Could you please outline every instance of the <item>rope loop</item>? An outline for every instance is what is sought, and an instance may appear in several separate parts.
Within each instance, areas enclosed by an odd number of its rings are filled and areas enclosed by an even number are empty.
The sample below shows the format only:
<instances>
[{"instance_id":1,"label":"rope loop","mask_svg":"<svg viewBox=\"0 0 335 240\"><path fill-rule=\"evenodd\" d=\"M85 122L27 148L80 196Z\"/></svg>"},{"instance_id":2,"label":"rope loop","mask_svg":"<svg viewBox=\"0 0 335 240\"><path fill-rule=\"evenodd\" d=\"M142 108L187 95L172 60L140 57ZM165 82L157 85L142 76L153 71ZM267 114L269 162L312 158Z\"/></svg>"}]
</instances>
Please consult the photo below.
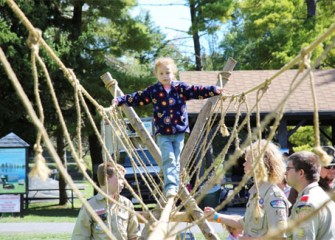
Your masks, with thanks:
<instances>
[{"instance_id":1,"label":"rope loop","mask_svg":"<svg viewBox=\"0 0 335 240\"><path fill-rule=\"evenodd\" d=\"M115 79L111 79L111 80L106 83L105 82L105 87L108 89L110 89L112 86L117 85L117 81Z\"/></svg>"},{"instance_id":2,"label":"rope loop","mask_svg":"<svg viewBox=\"0 0 335 240\"><path fill-rule=\"evenodd\" d=\"M40 144L34 144L34 150L36 154L42 154L43 150Z\"/></svg>"},{"instance_id":3,"label":"rope loop","mask_svg":"<svg viewBox=\"0 0 335 240\"><path fill-rule=\"evenodd\" d=\"M246 101L246 96L244 92L240 95L238 102L241 103L245 103Z\"/></svg>"},{"instance_id":4,"label":"rope loop","mask_svg":"<svg viewBox=\"0 0 335 240\"><path fill-rule=\"evenodd\" d=\"M222 71L218 73L218 79L220 79L220 77L225 80L228 81L231 74L231 72L227 71Z\"/></svg>"},{"instance_id":5,"label":"rope loop","mask_svg":"<svg viewBox=\"0 0 335 240\"><path fill-rule=\"evenodd\" d=\"M77 87L80 85L79 81L76 76L73 70L74 69L67 68L69 74L68 76L68 80L73 83L76 90L80 89Z\"/></svg>"},{"instance_id":6,"label":"rope loop","mask_svg":"<svg viewBox=\"0 0 335 240\"><path fill-rule=\"evenodd\" d=\"M303 72L305 68L310 68L310 55L307 51L306 48L303 48L301 51L300 56L301 54L301 59L302 59L299 65L299 72Z\"/></svg>"},{"instance_id":7,"label":"rope loop","mask_svg":"<svg viewBox=\"0 0 335 240\"><path fill-rule=\"evenodd\" d=\"M220 94L219 100L222 102L224 102L227 98L227 96L225 96L222 94Z\"/></svg>"},{"instance_id":8,"label":"rope loop","mask_svg":"<svg viewBox=\"0 0 335 240\"><path fill-rule=\"evenodd\" d=\"M30 31L29 34L28 38L26 42L26 43L31 50L35 53L38 53L39 51L39 47L42 36L42 32L41 30L36 28L35 31Z\"/></svg>"},{"instance_id":9,"label":"rope loop","mask_svg":"<svg viewBox=\"0 0 335 240\"><path fill-rule=\"evenodd\" d=\"M264 81L264 86L261 88L263 92L266 92L268 89L271 82L271 80L270 79L266 79L265 83Z\"/></svg>"}]
</instances>

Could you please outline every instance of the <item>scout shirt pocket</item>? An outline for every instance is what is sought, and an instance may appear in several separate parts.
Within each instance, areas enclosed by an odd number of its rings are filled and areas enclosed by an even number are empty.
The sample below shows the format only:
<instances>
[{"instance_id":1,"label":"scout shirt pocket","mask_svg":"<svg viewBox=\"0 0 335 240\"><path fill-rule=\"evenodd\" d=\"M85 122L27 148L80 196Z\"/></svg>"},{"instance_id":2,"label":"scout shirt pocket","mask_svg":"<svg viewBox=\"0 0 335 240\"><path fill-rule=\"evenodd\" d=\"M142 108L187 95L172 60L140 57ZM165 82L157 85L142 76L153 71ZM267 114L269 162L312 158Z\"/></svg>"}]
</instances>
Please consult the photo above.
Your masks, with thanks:
<instances>
[{"instance_id":1,"label":"scout shirt pocket","mask_svg":"<svg viewBox=\"0 0 335 240\"><path fill-rule=\"evenodd\" d=\"M260 217L256 219L254 216L254 211L256 207L256 204L255 199L253 196L252 199L250 199L247 205L247 211L245 215L245 233L250 236L259 236L259 234L263 231L264 227L264 218L266 217L262 213ZM259 201L259 205L261 209L261 212L265 213L264 212L264 200L261 198Z\"/></svg>"},{"instance_id":2,"label":"scout shirt pocket","mask_svg":"<svg viewBox=\"0 0 335 240\"><path fill-rule=\"evenodd\" d=\"M117 217L117 221L118 229L121 231L119 232L127 233L128 222L129 216L129 212L126 211L122 209L120 209Z\"/></svg>"},{"instance_id":3,"label":"scout shirt pocket","mask_svg":"<svg viewBox=\"0 0 335 240\"><path fill-rule=\"evenodd\" d=\"M298 239L296 240L303 239L312 239L313 234L312 232L313 226L312 226L310 221L303 221L298 227L293 230L292 235L292 239ZM305 202L300 202L294 210L296 215L295 220L300 220L308 215L313 211L313 207L307 203Z\"/></svg>"},{"instance_id":4,"label":"scout shirt pocket","mask_svg":"<svg viewBox=\"0 0 335 240\"><path fill-rule=\"evenodd\" d=\"M104 223L105 224L107 225L107 213L106 209L98 209L95 211L98 216ZM95 221L93 221L92 226L92 232L93 230L95 234L100 235L105 235L105 233L100 225Z\"/></svg>"},{"instance_id":5,"label":"scout shirt pocket","mask_svg":"<svg viewBox=\"0 0 335 240\"><path fill-rule=\"evenodd\" d=\"M259 234L258 233L262 231L263 231L264 227L265 218L264 209L264 200L262 197L259 201L260 212L260 216L257 218L253 217L251 225L252 225L251 230L251 232ZM252 209L253 213L255 211L256 205L254 205Z\"/></svg>"}]
</instances>

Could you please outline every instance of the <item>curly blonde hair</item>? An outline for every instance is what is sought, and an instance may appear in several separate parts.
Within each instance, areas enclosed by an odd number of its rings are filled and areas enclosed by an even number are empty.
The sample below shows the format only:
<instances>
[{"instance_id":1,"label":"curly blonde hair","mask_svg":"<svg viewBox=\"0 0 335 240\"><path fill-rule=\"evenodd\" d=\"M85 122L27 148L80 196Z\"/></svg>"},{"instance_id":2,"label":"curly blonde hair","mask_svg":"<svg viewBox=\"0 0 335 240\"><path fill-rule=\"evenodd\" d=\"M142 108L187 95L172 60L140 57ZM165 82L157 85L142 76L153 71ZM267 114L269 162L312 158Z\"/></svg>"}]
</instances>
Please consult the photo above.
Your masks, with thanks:
<instances>
[{"instance_id":1,"label":"curly blonde hair","mask_svg":"<svg viewBox=\"0 0 335 240\"><path fill-rule=\"evenodd\" d=\"M264 139L255 142L249 147L245 151L245 156L250 156L253 160L253 166L255 166L254 171L254 177L257 182L267 181L273 184L276 184L282 182L285 176L286 168L283 158L278 146L275 145L275 144ZM261 161L258 164L254 161Z\"/></svg>"}]
</instances>

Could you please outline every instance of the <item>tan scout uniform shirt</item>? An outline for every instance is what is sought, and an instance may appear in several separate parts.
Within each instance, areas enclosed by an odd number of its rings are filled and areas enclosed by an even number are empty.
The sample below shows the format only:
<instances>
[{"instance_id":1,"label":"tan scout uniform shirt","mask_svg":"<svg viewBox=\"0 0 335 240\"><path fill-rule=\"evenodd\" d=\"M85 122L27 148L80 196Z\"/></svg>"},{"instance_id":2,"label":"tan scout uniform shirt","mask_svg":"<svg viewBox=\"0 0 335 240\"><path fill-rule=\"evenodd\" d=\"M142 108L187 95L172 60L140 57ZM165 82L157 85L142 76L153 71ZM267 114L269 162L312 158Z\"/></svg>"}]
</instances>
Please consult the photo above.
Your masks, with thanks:
<instances>
[{"instance_id":1,"label":"tan scout uniform shirt","mask_svg":"<svg viewBox=\"0 0 335 240\"><path fill-rule=\"evenodd\" d=\"M125 210L119 207L114 204L111 204L109 210L107 208L107 204L105 198L99 193L91 198L88 202L105 223L106 224L108 223L107 219L108 215L107 211L110 211L110 227L113 235L115 236L117 240L126 240L134 238L138 239L140 235L139 230L139 224L136 216ZM90 215L84 207L82 207L79 213L72 235L72 240L91 239L108 239L108 236L104 232L100 226ZM120 196L119 200L120 204L130 209L134 209L132 204L130 200L122 196Z\"/></svg>"},{"instance_id":2,"label":"tan scout uniform shirt","mask_svg":"<svg viewBox=\"0 0 335 240\"><path fill-rule=\"evenodd\" d=\"M326 240L335 239L335 203L331 201L315 215L313 217L297 226L293 232L289 237L289 239L296 240ZM330 199L329 195L320 187L319 187L317 182L313 182L315 183L310 184L298 195L297 200L292 209L290 219L294 220L300 217L304 216L319 207L325 202Z\"/></svg>"},{"instance_id":3,"label":"tan scout uniform shirt","mask_svg":"<svg viewBox=\"0 0 335 240\"><path fill-rule=\"evenodd\" d=\"M254 209L256 208L256 204L255 199L257 195L255 185L249 190L250 196L249 200L247 204L245 216L240 221L244 229L244 236L253 237L258 237L266 235L271 228L277 229L286 227L287 223L289 203L283 191L277 186L266 182L259 183L259 195L260 197L259 204L263 212L263 216L257 220L255 219L254 214ZM284 233L282 237L287 237Z\"/></svg>"}]
</instances>

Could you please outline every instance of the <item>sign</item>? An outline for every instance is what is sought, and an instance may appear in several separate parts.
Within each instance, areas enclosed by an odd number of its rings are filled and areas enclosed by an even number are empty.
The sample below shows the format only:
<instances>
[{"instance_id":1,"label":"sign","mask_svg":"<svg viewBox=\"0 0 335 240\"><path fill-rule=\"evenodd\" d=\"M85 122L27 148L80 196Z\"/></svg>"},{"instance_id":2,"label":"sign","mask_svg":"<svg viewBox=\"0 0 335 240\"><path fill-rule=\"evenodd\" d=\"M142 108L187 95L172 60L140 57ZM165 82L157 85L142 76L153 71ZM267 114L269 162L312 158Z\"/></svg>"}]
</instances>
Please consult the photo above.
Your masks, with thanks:
<instances>
[{"instance_id":1,"label":"sign","mask_svg":"<svg viewBox=\"0 0 335 240\"><path fill-rule=\"evenodd\" d=\"M0 148L0 194L17 193L25 193L26 191L26 148Z\"/></svg>"},{"instance_id":2,"label":"sign","mask_svg":"<svg viewBox=\"0 0 335 240\"><path fill-rule=\"evenodd\" d=\"M18 194L3 194L1 195L0 196L0 212L3 213L8 212L6 213L20 212L20 195Z\"/></svg>"}]
</instances>

